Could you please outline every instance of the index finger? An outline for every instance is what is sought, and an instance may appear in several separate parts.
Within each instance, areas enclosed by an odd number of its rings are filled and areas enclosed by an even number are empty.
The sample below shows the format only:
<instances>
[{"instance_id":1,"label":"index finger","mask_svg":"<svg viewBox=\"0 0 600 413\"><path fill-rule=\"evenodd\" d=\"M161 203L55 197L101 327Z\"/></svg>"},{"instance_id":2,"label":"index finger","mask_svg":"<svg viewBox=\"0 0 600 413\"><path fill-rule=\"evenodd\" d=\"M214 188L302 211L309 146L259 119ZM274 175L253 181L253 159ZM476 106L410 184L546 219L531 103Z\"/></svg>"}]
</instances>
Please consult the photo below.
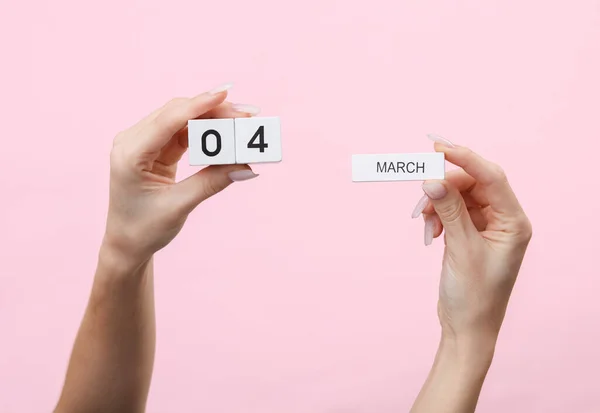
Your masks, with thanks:
<instances>
[{"instance_id":1,"label":"index finger","mask_svg":"<svg viewBox=\"0 0 600 413\"><path fill-rule=\"evenodd\" d=\"M436 152L443 152L447 161L461 168L469 175L474 178L477 182L484 190L490 206L495 212L502 213L513 214L522 212L521 206L509 183L505 173L501 167L485 159L468 148L457 146L451 147L436 142L435 147Z\"/></svg>"},{"instance_id":2,"label":"index finger","mask_svg":"<svg viewBox=\"0 0 600 413\"><path fill-rule=\"evenodd\" d=\"M183 99L171 105L167 105L152 116L149 122L145 125L144 130L140 133L141 137L140 142L141 150L145 152L156 152L166 145L175 134L187 125L188 120L197 118L221 104L225 99L227 95L226 90L230 88L232 84L228 84L188 99Z\"/></svg>"}]
</instances>

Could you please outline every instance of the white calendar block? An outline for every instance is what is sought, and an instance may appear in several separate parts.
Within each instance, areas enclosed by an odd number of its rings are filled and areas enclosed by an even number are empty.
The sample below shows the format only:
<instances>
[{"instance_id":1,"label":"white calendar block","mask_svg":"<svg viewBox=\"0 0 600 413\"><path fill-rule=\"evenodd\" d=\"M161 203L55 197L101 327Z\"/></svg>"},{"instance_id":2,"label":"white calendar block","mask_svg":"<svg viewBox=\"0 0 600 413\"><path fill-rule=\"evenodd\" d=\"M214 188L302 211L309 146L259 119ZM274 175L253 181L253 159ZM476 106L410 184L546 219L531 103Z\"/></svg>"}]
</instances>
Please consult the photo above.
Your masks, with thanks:
<instances>
[{"instance_id":1,"label":"white calendar block","mask_svg":"<svg viewBox=\"0 0 600 413\"><path fill-rule=\"evenodd\" d=\"M443 153L432 152L432 153L377 154L364 154L352 156L352 181L357 182L409 181L414 181L434 179L444 179L445 175L445 158Z\"/></svg>"},{"instance_id":2,"label":"white calendar block","mask_svg":"<svg viewBox=\"0 0 600 413\"><path fill-rule=\"evenodd\" d=\"M188 120L188 138L189 146L188 153L190 165L196 166L230 164L235 164L235 131L233 119L204 119L200 120Z\"/></svg>"},{"instance_id":3,"label":"white calendar block","mask_svg":"<svg viewBox=\"0 0 600 413\"><path fill-rule=\"evenodd\" d=\"M249 118L235 118L235 131L236 163L240 164L251 163L281 162L282 154L280 123L279 117L251 117Z\"/></svg>"}]
</instances>

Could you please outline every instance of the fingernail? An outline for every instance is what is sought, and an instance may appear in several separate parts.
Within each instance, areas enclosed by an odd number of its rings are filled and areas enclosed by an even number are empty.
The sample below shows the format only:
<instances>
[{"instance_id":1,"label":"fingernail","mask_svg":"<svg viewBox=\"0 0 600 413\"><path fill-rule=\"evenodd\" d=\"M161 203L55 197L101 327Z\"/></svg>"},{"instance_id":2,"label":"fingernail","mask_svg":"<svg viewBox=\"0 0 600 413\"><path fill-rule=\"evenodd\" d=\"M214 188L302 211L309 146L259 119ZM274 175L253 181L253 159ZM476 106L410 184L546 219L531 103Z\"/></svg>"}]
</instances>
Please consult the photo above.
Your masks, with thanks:
<instances>
[{"instance_id":1,"label":"fingernail","mask_svg":"<svg viewBox=\"0 0 600 413\"><path fill-rule=\"evenodd\" d=\"M433 200L437 200L441 199L445 197L447 193L447 189L442 183L436 182L431 182L429 183L425 183L422 185L422 189L429 198Z\"/></svg>"},{"instance_id":2,"label":"fingernail","mask_svg":"<svg viewBox=\"0 0 600 413\"><path fill-rule=\"evenodd\" d=\"M435 221L434 217L432 215L428 215L425 219L424 236L424 242L425 246L428 246L432 244L433 240Z\"/></svg>"},{"instance_id":3,"label":"fingernail","mask_svg":"<svg viewBox=\"0 0 600 413\"><path fill-rule=\"evenodd\" d=\"M233 182L244 181L249 180L259 176L259 175L254 173L252 170L246 170L241 170L230 172L228 176Z\"/></svg>"},{"instance_id":4,"label":"fingernail","mask_svg":"<svg viewBox=\"0 0 600 413\"><path fill-rule=\"evenodd\" d=\"M260 112L260 108L257 107L252 105L242 104L234 104L233 106L232 104L232 109L238 112L245 113L252 115L256 115Z\"/></svg>"},{"instance_id":5,"label":"fingernail","mask_svg":"<svg viewBox=\"0 0 600 413\"><path fill-rule=\"evenodd\" d=\"M227 83L213 89L208 92L210 94L215 95L228 90L233 87L233 83Z\"/></svg>"},{"instance_id":6,"label":"fingernail","mask_svg":"<svg viewBox=\"0 0 600 413\"><path fill-rule=\"evenodd\" d=\"M423 211L427 205L429 201L429 197L427 195L423 195L423 196L419 201L416 206L411 216L413 219L418 217Z\"/></svg>"},{"instance_id":7,"label":"fingernail","mask_svg":"<svg viewBox=\"0 0 600 413\"><path fill-rule=\"evenodd\" d=\"M436 142L448 147L453 148L456 146L451 142L445 138L442 137L434 134L427 134L428 138L434 142Z\"/></svg>"}]
</instances>

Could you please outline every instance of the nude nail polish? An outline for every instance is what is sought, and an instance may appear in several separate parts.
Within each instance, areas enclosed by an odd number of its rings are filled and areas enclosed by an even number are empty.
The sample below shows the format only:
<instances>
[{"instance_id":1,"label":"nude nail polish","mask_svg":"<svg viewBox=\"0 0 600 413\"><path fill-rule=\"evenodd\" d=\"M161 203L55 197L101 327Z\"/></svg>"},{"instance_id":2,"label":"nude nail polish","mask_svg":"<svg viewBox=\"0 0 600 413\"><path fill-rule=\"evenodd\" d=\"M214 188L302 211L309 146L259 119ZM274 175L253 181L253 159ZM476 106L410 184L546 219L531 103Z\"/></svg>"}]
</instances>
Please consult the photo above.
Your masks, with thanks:
<instances>
[{"instance_id":1,"label":"nude nail polish","mask_svg":"<svg viewBox=\"0 0 600 413\"><path fill-rule=\"evenodd\" d=\"M439 143L443 145L454 149L455 145L447 139L435 134L427 134L428 138L434 142Z\"/></svg>"},{"instance_id":2,"label":"nude nail polish","mask_svg":"<svg viewBox=\"0 0 600 413\"><path fill-rule=\"evenodd\" d=\"M258 177L259 175L254 173L252 170L244 169L246 170L241 170L230 172L228 176L234 182L244 181L252 179Z\"/></svg>"},{"instance_id":3,"label":"nude nail polish","mask_svg":"<svg viewBox=\"0 0 600 413\"><path fill-rule=\"evenodd\" d=\"M423 195L423 196L419 201L415 207L412 213L411 217L414 219L421 215L421 214L428 204L429 200L429 198L427 195Z\"/></svg>"},{"instance_id":4,"label":"nude nail polish","mask_svg":"<svg viewBox=\"0 0 600 413\"><path fill-rule=\"evenodd\" d=\"M233 104L232 107L233 110L242 113L246 113L252 115L256 115L260 113L260 108L257 107L252 105L242 104Z\"/></svg>"},{"instance_id":5,"label":"nude nail polish","mask_svg":"<svg viewBox=\"0 0 600 413\"><path fill-rule=\"evenodd\" d=\"M432 244L433 240L435 222L435 218L432 216L426 216L425 220L424 235L424 242L425 246L428 246Z\"/></svg>"},{"instance_id":6,"label":"nude nail polish","mask_svg":"<svg viewBox=\"0 0 600 413\"><path fill-rule=\"evenodd\" d=\"M444 198L447 194L447 189L442 183L438 182L427 182L422 185L422 189L429 198L433 200L438 200Z\"/></svg>"},{"instance_id":7,"label":"nude nail polish","mask_svg":"<svg viewBox=\"0 0 600 413\"><path fill-rule=\"evenodd\" d=\"M227 83L216 87L208 92L210 94L215 95L221 93L230 89L233 87L233 83Z\"/></svg>"}]
</instances>

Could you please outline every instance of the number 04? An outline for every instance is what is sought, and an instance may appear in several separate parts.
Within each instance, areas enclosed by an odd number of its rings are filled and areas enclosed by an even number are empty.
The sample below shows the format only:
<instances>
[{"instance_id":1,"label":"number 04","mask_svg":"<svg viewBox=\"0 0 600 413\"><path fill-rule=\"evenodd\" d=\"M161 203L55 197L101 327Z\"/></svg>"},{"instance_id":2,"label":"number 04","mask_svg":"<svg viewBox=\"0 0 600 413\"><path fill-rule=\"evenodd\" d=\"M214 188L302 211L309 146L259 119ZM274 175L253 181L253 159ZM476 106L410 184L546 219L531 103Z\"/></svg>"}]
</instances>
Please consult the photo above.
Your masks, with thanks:
<instances>
[{"instance_id":1,"label":"number 04","mask_svg":"<svg viewBox=\"0 0 600 413\"><path fill-rule=\"evenodd\" d=\"M268 148L268 144L264 140L264 126L260 126L255 133L248 143L246 148L255 149L259 149L261 153L265 152L265 149ZM257 140L258 138L258 143L256 142Z\"/></svg>"}]
</instances>

